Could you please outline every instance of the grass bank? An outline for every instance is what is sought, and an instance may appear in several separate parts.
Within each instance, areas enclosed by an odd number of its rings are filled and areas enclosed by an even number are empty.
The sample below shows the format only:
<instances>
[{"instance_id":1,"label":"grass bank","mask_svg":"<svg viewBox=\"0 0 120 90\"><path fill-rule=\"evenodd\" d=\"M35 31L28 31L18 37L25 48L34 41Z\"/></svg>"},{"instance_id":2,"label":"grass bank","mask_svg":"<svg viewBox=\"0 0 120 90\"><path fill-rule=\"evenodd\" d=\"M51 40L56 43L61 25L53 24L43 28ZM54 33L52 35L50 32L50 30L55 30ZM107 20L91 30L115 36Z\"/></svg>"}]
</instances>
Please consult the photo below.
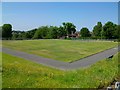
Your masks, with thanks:
<instances>
[{"instance_id":1,"label":"grass bank","mask_svg":"<svg viewBox=\"0 0 120 90\"><path fill-rule=\"evenodd\" d=\"M3 88L95 88L109 85L113 80L116 76L118 71L118 54L115 55L112 60L102 60L100 61L88 68L82 68L77 70L69 71L63 71L48 67L26 60L13 56L3 53Z\"/></svg>"}]
</instances>

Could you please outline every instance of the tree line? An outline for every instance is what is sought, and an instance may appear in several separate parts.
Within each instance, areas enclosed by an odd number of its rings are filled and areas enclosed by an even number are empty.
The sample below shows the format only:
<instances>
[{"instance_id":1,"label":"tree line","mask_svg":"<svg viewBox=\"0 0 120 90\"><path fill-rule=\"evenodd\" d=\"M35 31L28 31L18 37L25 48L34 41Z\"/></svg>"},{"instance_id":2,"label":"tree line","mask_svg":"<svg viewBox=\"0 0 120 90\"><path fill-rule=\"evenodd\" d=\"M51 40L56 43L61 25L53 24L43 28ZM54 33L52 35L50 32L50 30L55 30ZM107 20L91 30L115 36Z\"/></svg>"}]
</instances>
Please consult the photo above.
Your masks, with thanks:
<instances>
[{"instance_id":1,"label":"tree line","mask_svg":"<svg viewBox=\"0 0 120 90\"><path fill-rule=\"evenodd\" d=\"M87 39L85 38L100 39L116 39L120 38L120 25L114 24L113 22L109 21L103 25L102 24L101 22L96 22L98 23L94 26L92 31L91 31L86 27L81 28L79 32L78 30L77 32L76 27L73 23L69 22L66 22L62 23L62 25L58 27L56 26L42 26L38 28L33 29L28 31L22 31L12 30L12 25L10 24L5 24L2 26L0 28L2 32L2 39L11 39L16 40L33 39L51 39L68 38L82 38Z\"/></svg>"}]
</instances>

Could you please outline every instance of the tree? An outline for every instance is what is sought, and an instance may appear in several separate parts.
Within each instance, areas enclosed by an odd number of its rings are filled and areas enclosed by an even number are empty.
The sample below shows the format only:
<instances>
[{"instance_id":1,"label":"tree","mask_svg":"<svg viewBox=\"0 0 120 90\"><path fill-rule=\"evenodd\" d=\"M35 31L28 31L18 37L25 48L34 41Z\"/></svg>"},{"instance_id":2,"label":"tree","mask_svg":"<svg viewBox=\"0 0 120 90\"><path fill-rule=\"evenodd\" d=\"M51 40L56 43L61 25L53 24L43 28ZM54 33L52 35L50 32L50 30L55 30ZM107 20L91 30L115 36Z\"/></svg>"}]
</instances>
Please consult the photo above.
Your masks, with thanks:
<instances>
[{"instance_id":1,"label":"tree","mask_svg":"<svg viewBox=\"0 0 120 90\"><path fill-rule=\"evenodd\" d=\"M114 31L113 36L114 34L114 39L120 39L120 25L114 24Z\"/></svg>"},{"instance_id":2,"label":"tree","mask_svg":"<svg viewBox=\"0 0 120 90\"><path fill-rule=\"evenodd\" d=\"M49 29L48 26L43 26L39 28L38 29L35 33L33 37L33 39L45 39L47 35Z\"/></svg>"},{"instance_id":3,"label":"tree","mask_svg":"<svg viewBox=\"0 0 120 90\"><path fill-rule=\"evenodd\" d=\"M12 35L12 39L15 40L17 40L19 35L18 33L13 33Z\"/></svg>"},{"instance_id":4,"label":"tree","mask_svg":"<svg viewBox=\"0 0 120 90\"><path fill-rule=\"evenodd\" d=\"M120 39L120 25L118 25L117 30L118 36L119 41Z\"/></svg>"},{"instance_id":5,"label":"tree","mask_svg":"<svg viewBox=\"0 0 120 90\"><path fill-rule=\"evenodd\" d=\"M61 25L58 29L58 36L59 38L63 36L66 36L67 34L67 32Z\"/></svg>"},{"instance_id":6,"label":"tree","mask_svg":"<svg viewBox=\"0 0 120 90\"><path fill-rule=\"evenodd\" d=\"M58 27L54 26L50 26L49 29L48 33L47 34L46 38L53 39L57 39L58 37Z\"/></svg>"},{"instance_id":7,"label":"tree","mask_svg":"<svg viewBox=\"0 0 120 90\"><path fill-rule=\"evenodd\" d=\"M2 39L2 26L0 26L0 39Z\"/></svg>"},{"instance_id":8,"label":"tree","mask_svg":"<svg viewBox=\"0 0 120 90\"><path fill-rule=\"evenodd\" d=\"M93 35L97 38L101 38L102 25L102 23L100 22L98 22L97 25L94 26L93 31Z\"/></svg>"},{"instance_id":9,"label":"tree","mask_svg":"<svg viewBox=\"0 0 120 90\"><path fill-rule=\"evenodd\" d=\"M21 34L20 32L17 39L19 40L23 40L22 32Z\"/></svg>"},{"instance_id":10,"label":"tree","mask_svg":"<svg viewBox=\"0 0 120 90\"><path fill-rule=\"evenodd\" d=\"M118 32L118 26L120 25L114 24L114 26L113 37L114 39L118 39L118 35L119 37Z\"/></svg>"},{"instance_id":11,"label":"tree","mask_svg":"<svg viewBox=\"0 0 120 90\"><path fill-rule=\"evenodd\" d=\"M25 35L26 32L24 31L17 31L13 30L12 33L12 39L17 40L21 40L26 39L24 35Z\"/></svg>"},{"instance_id":12,"label":"tree","mask_svg":"<svg viewBox=\"0 0 120 90\"><path fill-rule=\"evenodd\" d=\"M65 29L67 32L67 34L74 34L76 31L75 27L76 29L76 26L75 25L69 22L65 23L64 21L63 24L64 31Z\"/></svg>"},{"instance_id":13,"label":"tree","mask_svg":"<svg viewBox=\"0 0 120 90\"><path fill-rule=\"evenodd\" d=\"M11 39L12 35L12 25L10 24L4 24L2 27L2 38L5 39Z\"/></svg>"},{"instance_id":14,"label":"tree","mask_svg":"<svg viewBox=\"0 0 120 90\"><path fill-rule=\"evenodd\" d=\"M32 38L33 38L34 35L37 30L36 28L34 29L33 29L29 31L27 31L29 35L30 40Z\"/></svg>"},{"instance_id":15,"label":"tree","mask_svg":"<svg viewBox=\"0 0 120 90\"><path fill-rule=\"evenodd\" d=\"M24 32L23 34L22 32L22 39L30 39L30 34L28 32Z\"/></svg>"},{"instance_id":16,"label":"tree","mask_svg":"<svg viewBox=\"0 0 120 90\"><path fill-rule=\"evenodd\" d=\"M81 29L80 32L81 37L90 37L91 35L89 30L87 30L89 29L85 27Z\"/></svg>"},{"instance_id":17,"label":"tree","mask_svg":"<svg viewBox=\"0 0 120 90\"><path fill-rule=\"evenodd\" d=\"M103 30L102 33L101 33L103 38L108 39L113 39L114 37L115 25L111 22L110 21L108 22L103 26Z\"/></svg>"}]
</instances>

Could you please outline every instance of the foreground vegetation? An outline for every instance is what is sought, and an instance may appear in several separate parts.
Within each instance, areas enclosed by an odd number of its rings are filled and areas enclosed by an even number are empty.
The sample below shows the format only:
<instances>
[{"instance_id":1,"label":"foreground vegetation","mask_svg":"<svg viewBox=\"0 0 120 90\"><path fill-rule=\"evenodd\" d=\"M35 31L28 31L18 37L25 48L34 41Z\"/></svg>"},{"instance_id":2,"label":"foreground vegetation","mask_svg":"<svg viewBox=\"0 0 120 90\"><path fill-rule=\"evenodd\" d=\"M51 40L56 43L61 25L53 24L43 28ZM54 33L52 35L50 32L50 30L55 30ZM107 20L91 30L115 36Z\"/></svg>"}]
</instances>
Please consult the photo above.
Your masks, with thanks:
<instances>
[{"instance_id":1,"label":"foreground vegetation","mask_svg":"<svg viewBox=\"0 0 120 90\"><path fill-rule=\"evenodd\" d=\"M2 53L0 51L0 90L2 87L2 72L1 74L2 70Z\"/></svg>"},{"instance_id":2,"label":"foreground vegetation","mask_svg":"<svg viewBox=\"0 0 120 90\"><path fill-rule=\"evenodd\" d=\"M115 46L116 45L118 44L114 42L105 42L101 41L91 42L82 42L78 40L49 40L21 40L19 41L3 41L3 47L7 47L13 49L26 52L29 53L38 55L43 57L50 58L56 60L64 61L66 62L70 62L75 60L79 60L79 59L87 56L104 50Z\"/></svg>"},{"instance_id":3,"label":"foreground vegetation","mask_svg":"<svg viewBox=\"0 0 120 90\"><path fill-rule=\"evenodd\" d=\"M106 86L110 84L117 76L118 68L118 54L115 55L112 60L102 60L98 62L90 67L86 68L82 68L77 70L69 71L63 71L55 69L48 67L29 61L16 57L3 53L3 84L3 88L65 88L96 88Z\"/></svg>"}]
</instances>

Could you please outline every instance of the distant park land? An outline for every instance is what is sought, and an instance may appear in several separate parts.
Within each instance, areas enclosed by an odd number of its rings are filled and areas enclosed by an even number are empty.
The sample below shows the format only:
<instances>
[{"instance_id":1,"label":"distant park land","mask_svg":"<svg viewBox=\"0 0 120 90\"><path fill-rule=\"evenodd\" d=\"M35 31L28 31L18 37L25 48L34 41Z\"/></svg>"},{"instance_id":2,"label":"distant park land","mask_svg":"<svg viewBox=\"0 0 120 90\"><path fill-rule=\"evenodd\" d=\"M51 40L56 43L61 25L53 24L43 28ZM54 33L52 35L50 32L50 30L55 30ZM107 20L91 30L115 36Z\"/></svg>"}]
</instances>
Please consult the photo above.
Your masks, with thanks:
<instances>
[{"instance_id":1,"label":"distant park land","mask_svg":"<svg viewBox=\"0 0 120 90\"><path fill-rule=\"evenodd\" d=\"M105 41L88 41L72 40L63 40L55 39L57 40L51 39L48 39L44 40L12 40L14 41L8 40L3 40L3 47L4 47L16 50L25 52L41 56L46 58L50 58L55 60L66 61L64 62L69 62L73 61L78 60L87 56L100 52L113 47L117 46L117 42Z\"/></svg>"}]
</instances>

